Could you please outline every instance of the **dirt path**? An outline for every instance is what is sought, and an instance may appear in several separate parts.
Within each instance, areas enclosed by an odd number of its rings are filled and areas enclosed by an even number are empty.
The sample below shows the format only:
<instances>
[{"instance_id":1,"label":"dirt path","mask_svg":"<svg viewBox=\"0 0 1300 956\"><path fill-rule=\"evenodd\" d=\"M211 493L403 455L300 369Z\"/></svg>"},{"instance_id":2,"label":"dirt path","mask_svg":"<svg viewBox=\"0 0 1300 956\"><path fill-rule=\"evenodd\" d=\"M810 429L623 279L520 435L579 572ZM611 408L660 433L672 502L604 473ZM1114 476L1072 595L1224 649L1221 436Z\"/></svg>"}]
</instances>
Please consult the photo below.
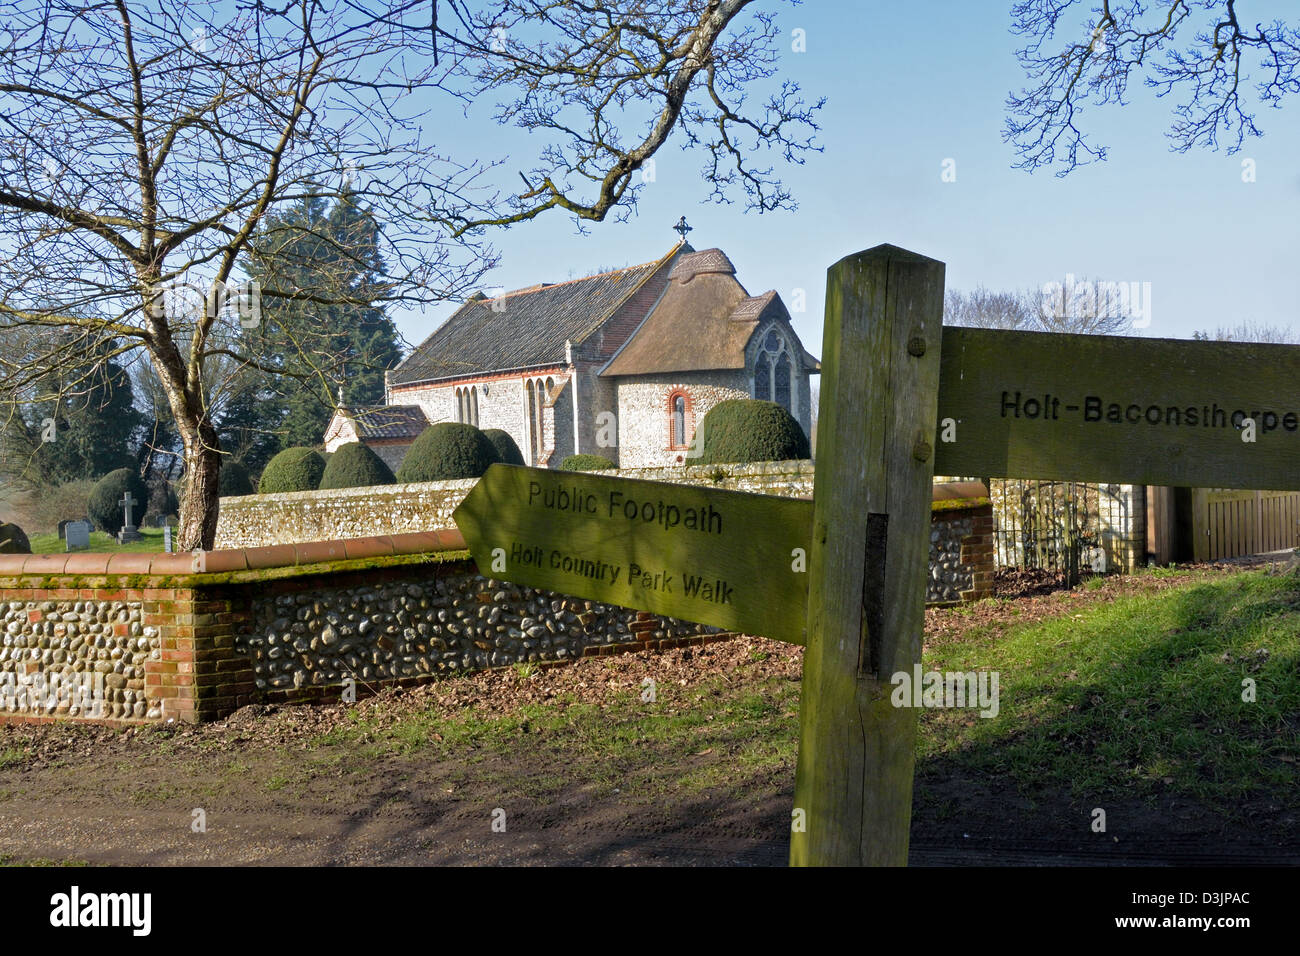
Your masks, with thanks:
<instances>
[{"instance_id":1,"label":"dirt path","mask_svg":"<svg viewBox=\"0 0 1300 956\"><path fill-rule=\"evenodd\" d=\"M343 865L357 864L784 865L792 803L801 649L754 638L741 638L700 648L584 661L574 666L470 675L403 692L390 691L350 707L249 708L216 725L129 730L63 725L0 727L0 859L82 861L98 864ZM1005 779L976 779L960 768L931 765L918 770L911 856L914 864L996 863L1043 864L1300 863L1295 822L1266 804L1245 807L1231 820L1174 797L1154 803L1112 800L1110 837L1092 837L1082 824L1088 810L1052 793L1027 802ZM1133 588L1173 586L1155 580L1107 585L1107 592L1044 593L1015 602L1016 621L1047 616ZM657 682L660 736L648 736L637 710L647 678ZM932 631L958 626L952 614L931 610L926 624ZM1009 607L991 603L963 620L987 623ZM194 832L199 810L207 829Z\"/></svg>"}]
</instances>

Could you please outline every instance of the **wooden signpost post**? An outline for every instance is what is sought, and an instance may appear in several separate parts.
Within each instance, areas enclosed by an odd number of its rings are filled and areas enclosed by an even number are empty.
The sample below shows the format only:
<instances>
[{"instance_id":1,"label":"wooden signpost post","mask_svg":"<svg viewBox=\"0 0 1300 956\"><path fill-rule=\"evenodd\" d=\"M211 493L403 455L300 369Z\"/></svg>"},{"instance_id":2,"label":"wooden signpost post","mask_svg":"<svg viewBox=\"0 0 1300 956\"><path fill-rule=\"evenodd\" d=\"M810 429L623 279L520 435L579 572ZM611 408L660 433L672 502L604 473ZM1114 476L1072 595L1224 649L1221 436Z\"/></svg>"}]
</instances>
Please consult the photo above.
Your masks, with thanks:
<instances>
[{"instance_id":1,"label":"wooden signpost post","mask_svg":"<svg viewBox=\"0 0 1300 956\"><path fill-rule=\"evenodd\" d=\"M790 861L797 865L904 865L907 859L917 710L891 705L891 676L920 664L933 474L1300 490L1300 347L942 328L944 264L886 244L843 259L829 269L814 502L671 484L494 464L454 514L483 575L806 645Z\"/></svg>"}]
</instances>

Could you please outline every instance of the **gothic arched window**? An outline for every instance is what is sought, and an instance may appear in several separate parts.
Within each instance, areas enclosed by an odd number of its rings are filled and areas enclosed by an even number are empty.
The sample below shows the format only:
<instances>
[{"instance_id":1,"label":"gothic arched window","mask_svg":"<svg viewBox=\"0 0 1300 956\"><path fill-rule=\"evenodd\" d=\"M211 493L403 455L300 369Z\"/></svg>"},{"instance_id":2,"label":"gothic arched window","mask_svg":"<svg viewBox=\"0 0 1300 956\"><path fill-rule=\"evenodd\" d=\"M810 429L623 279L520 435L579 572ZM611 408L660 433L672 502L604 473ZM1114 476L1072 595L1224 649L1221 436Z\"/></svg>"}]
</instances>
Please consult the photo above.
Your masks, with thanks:
<instances>
[{"instance_id":1,"label":"gothic arched window","mask_svg":"<svg viewBox=\"0 0 1300 956\"><path fill-rule=\"evenodd\" d=\"M479 423L478 410L477 386L461 387L455 389L456 409L456 420L461 423L470 424L477 427Z\"/></svg>"},{"instance_id":2,"label":"gothic arched window","mask_svg":"<svg viewBox=\"0 0 1300 956\"><path fill-rule=\"evenodd\" d=\"M533 380L528 380L526 385L529 455L531 464L536 464L539 459L539 447L538 443L539 431L538 427L539 415L539 405L537 393Z\"/></svg>"},{"instance_id":3,"label":"gothic arched window","mask_svg":"<svg viewBox=\"0 0 1300 956\"><path fill-rule=\"evenodd\" d=\"M771 400L772 393L771 382L771 364L765 352L760 352L755 364L754 393L754 398L764 400Z\"/></svg>"},{"instance_id":4,"label":"gothic arched window","mask_svg":"<svg viewBox=\"0 0 1300 956\"><path fill-rule=\"evenodd\" d=\"M766 332L755 359L753 396L757 399L774 401L795 415L793 387L793 363L792 350L785 338L777 329L773 328Z\"/></svg>"}]
</instances>

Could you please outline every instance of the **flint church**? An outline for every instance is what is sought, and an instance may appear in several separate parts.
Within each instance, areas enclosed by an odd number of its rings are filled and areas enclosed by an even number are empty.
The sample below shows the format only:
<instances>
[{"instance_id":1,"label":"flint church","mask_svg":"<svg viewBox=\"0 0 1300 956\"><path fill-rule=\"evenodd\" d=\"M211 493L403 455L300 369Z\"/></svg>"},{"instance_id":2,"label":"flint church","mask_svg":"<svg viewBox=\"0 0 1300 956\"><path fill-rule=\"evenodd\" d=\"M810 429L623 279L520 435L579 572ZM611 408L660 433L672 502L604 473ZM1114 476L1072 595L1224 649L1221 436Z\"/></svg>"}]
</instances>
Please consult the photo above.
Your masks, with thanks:
<instances>
[{"instance_id":1,"label":"flint church","mask_svg":"<svg viewBox=\"0 0 1300 956\"><path fill-rule=\"evenodd\" d=\"M508 431L531 466L556 467L570 454L600 454L622 468L684 465L697 422L718 402L736 397L777 401L811 433L811 376L821 368L794 332L788 310L775 290L751 296L736 278L734 265L719 248L696 251L685 239L685 220L677 225L683 238L659 260L565 282L539 284L491 298L476 293L386 376L386 405L339 408L326 431L325 450L362 440L396 470L409 445L431 422L454 421Z\"/></svg>"}]
</instances>

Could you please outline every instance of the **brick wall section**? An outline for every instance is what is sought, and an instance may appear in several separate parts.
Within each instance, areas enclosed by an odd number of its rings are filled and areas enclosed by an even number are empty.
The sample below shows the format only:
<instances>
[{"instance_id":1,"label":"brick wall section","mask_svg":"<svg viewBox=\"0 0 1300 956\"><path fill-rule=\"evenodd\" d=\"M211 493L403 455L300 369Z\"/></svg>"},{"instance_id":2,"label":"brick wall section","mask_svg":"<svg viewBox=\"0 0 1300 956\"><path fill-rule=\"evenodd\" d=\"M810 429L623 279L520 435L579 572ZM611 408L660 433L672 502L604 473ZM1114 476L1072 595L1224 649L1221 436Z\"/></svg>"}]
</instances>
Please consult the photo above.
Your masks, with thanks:
<instances>
[{"instance_id":1,"label":"brick wall section","mask_svg":"<svg viewBox=\"0 0 1300 956\"><path fill-rule=\"evenodd\" d=\"M161 638L161 659L147 661L145 672L145 686L148 699L161 705L162 719L195 720L198 716L195 695L196 672L195 592L188 588L145 589L143 593L145 625L158 628Z\"/></svg>"},{"instance_id":2,"label":"brick wall section","mask_svg":"<svg viewBox=\"0 0 1300 956\"><path fill-rule=\"evenodd\" d=\"M994 556L994 522L991 503L972 510L968 513L974 525L972 534L963 540L961 553L963 563L970 565L974 570L972 591L962 594L963 601L975 601L992 596L995 565Z\"/></svg>"}]
</instances>

